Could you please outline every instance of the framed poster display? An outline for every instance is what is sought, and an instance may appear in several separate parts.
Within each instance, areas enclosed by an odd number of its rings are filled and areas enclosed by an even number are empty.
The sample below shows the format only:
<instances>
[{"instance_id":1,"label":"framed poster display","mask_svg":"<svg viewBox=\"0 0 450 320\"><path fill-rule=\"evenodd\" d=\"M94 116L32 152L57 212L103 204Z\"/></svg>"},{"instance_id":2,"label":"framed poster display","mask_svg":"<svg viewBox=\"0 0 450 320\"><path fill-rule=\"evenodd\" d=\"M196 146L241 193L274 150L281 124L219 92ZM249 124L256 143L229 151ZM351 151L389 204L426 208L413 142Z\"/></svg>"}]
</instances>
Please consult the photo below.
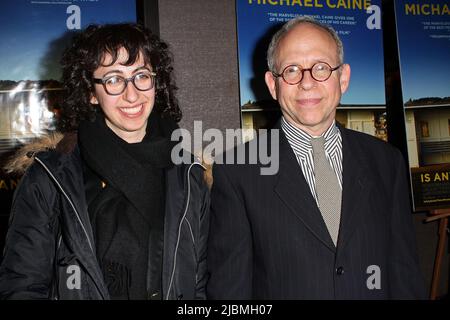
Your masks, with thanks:
<instances>
[{"instance_id":1,"label":"framed poster display","mask_svg":"<svg viewBox=\"0 0 450 320\"><path fill-rule=\"evenodd\" d=\"M395 9L402 89L404 108L406 133L414 207L416 211L450 207L450 2L440 0L395 0Z\"/></svg>"},{"instance_id":2,"label":"framed poster display","mask_svg":"<svg viewBox=\"0 0 450 320\"><path fill-rule=\"evenodd\" d=\"M298 16L307 15L331 26L335 29L341 38L344 45L344 62L349 63L352 69L352 77L348 91L343 96L341 104L338 108L337 119L343 126L376 136L387 141L385 85L383 47L383 37L381 19L381 0L361 0L349 1L327 0L306 0L302 1L288 0L271 1L261 0L236 0L238 45L241 117L245 141L253 137L252 129L270 126L279 115L279 107L272 99L264 83L264 74L267 69L266 58L266 51L272 35L287 21Z\"/></svg>"}]
</instances>

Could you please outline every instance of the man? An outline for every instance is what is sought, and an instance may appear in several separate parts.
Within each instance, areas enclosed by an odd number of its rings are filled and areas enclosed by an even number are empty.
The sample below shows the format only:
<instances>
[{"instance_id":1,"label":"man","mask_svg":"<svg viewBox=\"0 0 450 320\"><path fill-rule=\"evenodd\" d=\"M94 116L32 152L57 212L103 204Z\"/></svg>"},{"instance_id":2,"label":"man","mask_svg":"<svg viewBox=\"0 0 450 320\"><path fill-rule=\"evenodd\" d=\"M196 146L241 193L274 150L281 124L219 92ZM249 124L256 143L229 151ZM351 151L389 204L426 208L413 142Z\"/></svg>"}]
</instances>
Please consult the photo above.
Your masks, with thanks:
<instances>
[{"instance_id":1,"label":"man","mask_svg":"<svg viewBox=\"0 0 450 320\"><path fill-rule=\"evenodd\" d=\"M264 76L272 97L281 105L282 118L275 129L279 129L279 171L274 175L260 175L261 165L215 165L212 194L211 221L208 254L208 265L210 276L207 292L209 299L393 299L424 298L425 292L418 265L404 161L399 151L386 143L364 134L348 130L336 124L335 115L341 96L348 88L350 77L350 65L343 63L343 45L334 30L306 17L290 21L274 36L268 50L268 70ZM242 147L247 151L251 149L248 144Z\"/></svg>"}]
</instances>

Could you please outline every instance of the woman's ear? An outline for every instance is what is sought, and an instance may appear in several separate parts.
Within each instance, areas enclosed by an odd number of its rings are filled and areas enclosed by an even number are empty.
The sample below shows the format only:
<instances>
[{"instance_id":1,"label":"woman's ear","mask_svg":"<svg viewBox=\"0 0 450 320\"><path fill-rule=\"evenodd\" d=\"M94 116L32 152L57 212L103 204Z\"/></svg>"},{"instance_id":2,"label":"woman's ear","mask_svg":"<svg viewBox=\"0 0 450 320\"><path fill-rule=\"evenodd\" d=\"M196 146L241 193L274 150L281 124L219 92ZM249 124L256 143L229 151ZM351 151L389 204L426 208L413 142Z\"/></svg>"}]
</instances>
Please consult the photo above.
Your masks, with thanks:
<instances>
[{"instance_id":1,"label":"woman's ear","mask_svg":"<svg viewBox=\"0 0 450 320\"><path fill-rule=\"evenodd\" d=\"M93 104L99 104L98 99L94 96L96 95L92 94L90 99L90 103Z\"/></svg>"}]
</instances>

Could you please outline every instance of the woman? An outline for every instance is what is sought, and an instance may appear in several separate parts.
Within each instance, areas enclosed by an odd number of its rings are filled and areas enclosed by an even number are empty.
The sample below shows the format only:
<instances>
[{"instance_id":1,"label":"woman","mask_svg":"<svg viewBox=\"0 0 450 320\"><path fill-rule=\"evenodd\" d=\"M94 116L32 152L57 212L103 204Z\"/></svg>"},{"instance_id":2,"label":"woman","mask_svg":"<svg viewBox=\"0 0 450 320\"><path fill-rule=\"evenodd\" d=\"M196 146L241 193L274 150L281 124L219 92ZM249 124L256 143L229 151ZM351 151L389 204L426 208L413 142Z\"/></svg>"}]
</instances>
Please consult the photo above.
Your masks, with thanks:
<instances>
[{"instance_id":1,"label":"woman","mask_svg":"<svg viewBox=\"0 0 450 320\"><path fill-rule=\"evenodd\" d=\"M27 169L14 197L3 262L0 269L0 295L5 298L46 299L186 299L204 298L206 281L205 260L208 223L209 193L203 178L204 170L199 163L175 165L171 162L171 135L181 117L181 113L174 95L175 85L172 76L171 58L166 45L142 26L131 24L90 26L75 38L71 46L65 51L62 61L65 96L62 112L62 129L67 133L47 138L46 142L26 147L11 164L9 170Z\"/></svg>"}]
</instances>

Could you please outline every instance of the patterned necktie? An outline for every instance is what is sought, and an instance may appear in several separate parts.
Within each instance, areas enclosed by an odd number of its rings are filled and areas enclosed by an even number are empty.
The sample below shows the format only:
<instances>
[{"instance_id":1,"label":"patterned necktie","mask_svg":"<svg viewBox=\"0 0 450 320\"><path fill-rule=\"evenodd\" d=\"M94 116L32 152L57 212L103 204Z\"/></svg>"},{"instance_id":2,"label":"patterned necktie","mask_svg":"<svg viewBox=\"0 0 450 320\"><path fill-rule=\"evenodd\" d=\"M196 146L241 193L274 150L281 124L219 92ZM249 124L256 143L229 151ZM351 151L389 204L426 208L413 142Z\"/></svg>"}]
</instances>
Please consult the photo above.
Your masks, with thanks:
<instances>
[{"instance_id":1,"label":"patterned necktie","mask_svg":"<svg viewBox=\"0 0 450 320\"><path fill-rule=\"evenodd\" d=\"M318 201L318 205L324 221L327 227L331 237L336 247L338 237L340 220L341 206L341 198L342 192L335 172L331 166L325 154L324 146L325 140L322 136L317 138L312 138L311 143L313 150L314 168L315 184Z\"/></svg>"}]
</instances>

